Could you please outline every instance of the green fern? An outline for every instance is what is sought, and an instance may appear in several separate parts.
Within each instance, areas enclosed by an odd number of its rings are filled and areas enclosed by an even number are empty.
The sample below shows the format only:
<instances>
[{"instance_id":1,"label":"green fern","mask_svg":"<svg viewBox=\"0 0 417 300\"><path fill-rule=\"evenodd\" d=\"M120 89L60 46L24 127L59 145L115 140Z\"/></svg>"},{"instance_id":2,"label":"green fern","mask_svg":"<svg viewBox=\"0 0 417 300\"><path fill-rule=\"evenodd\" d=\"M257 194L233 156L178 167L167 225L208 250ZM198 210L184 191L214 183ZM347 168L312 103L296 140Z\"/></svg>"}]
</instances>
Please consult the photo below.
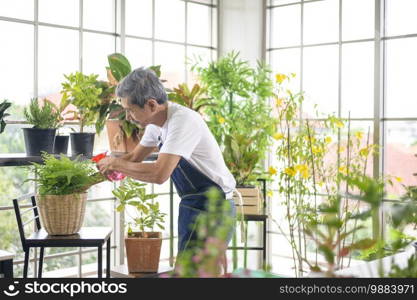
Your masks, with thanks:
<instances>
[{"instance_id":1,"label":"green fern","mask_svg":"<svg viewBox=\"0 0 417 300\"><path fill-rule=\"evenodd\" d=\"M29 106L24 108L24 115L28 123L33 125L34 128L43 129L55 129L58 127L60 118L59 112L57 112L54 106L48 101L44 101L44 105L40 108L37 98L32 98Z\"/></svg>"}]
</instances>

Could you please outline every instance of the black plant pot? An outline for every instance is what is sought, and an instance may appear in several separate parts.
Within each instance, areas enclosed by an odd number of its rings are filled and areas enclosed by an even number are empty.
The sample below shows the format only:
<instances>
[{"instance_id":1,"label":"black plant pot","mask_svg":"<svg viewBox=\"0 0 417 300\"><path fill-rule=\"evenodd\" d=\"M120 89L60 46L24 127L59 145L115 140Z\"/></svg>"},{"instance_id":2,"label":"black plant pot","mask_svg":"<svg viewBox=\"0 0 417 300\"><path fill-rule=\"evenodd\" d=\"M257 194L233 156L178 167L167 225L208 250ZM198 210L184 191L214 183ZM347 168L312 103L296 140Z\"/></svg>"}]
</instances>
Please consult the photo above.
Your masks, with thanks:
<instances>
[{"instance_id":1,"label":"black plant pot","mask_svg":"<svg viewBox=\"0 0 417 300\"><path fill-rule=\"evenodd\" d=\"M86 157L91 158L93 154L93 150L94 144L95 133L70 133L71 143L71 151L73 156L82 155Z\"/></svg>"},{"instance_id":2,"label":"black plant pot","mask_svg":"<svg viewBox=\"0 0 417 300\"><path fill-rule=\"evenodd\" d=\"M55 141L53 153L56 154L63 154L67 155L68 150L69 136L61 136L57 135L55 139Z\"/></svg>"},{"instance_id":3,"label":"black plant pot","mask_svg":"<svg viewBox=\"0 0 417 300\"><path fill-rule=\"evenodd\" d=\"M26 152L27 156L40 156L43 151L49 153L53 153L54 144L55 140L56 129L47 129L27 128L23 128L24 137Z\"/></svg>"}]
</instances>

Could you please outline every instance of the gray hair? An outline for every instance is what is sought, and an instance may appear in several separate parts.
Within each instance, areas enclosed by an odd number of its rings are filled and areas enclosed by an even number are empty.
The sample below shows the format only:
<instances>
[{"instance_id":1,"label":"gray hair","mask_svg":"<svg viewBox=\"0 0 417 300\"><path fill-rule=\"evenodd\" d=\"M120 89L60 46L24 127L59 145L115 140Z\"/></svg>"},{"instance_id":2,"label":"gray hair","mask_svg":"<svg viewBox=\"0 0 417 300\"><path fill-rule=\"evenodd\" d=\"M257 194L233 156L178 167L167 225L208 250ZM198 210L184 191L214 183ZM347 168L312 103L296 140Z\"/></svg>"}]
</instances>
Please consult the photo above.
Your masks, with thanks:
<instances>
[{"instance_id":1,"label":"gray hair","mask_svg":"<svg viewBox=\"0 0 417 300\"><path fill-rule=\"evenodd\" d=\"M161 82L153 70L141 67L134 70L129 74L119 83L117 87L116 92L117 97L127 98L130 104L135 104L142 108L143 108L148 99L154 99L160 104L167 103L167 95L163 86Z\"/></svg>"}]
</instances>

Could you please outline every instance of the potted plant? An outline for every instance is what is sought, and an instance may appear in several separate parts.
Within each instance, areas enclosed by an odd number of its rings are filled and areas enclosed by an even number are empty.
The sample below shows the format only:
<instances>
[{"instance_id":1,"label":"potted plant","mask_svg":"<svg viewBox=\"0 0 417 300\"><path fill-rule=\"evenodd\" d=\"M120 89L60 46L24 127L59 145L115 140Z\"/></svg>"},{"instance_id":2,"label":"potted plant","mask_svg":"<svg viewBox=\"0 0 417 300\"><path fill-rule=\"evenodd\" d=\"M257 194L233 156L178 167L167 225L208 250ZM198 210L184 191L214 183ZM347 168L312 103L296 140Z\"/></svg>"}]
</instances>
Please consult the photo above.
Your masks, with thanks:
<instances>
[{"instance_id":1,"label":"potted plant","mask_svg":"<svg viewBox=\"0 0 417 300\"><path fill-rule=\"evenodd\" d=\"M195 111L200 113L201 110L206 107L215 105L210 98L206 97L207 89L202 87L198 84L194 84L191 90L186 83L177 85L179 86L175 88L174 87L172 92L168 93L168 99L173 102L187 107Z\"/></svg>"},{"instance_id":2,"label":"potted plant","mask_svg":"<svg viewBox=\"0 0 417 300\"><path fill-rule=\"evenodd\" d=\"M79 120L80 128L80 132L70 134L72 155L76 156L81 154L87 157L92 157L94 144L95 133L89 132L84 132L85 126L92 125L94 124L97 118L97 108L101 103L100 96L103 90L98 86L97 75L85 75L79 71L74 74L64 75L66 82L62 83L62 101L72 104L77 107L78 111L71 111L74 115L75 118Z\"/></svg>"},{"instance_id":3,"label":"potted plant","mask_svg":"<svg viewBox=\"0 0 417 300\"><path fill-rule=\"evenodd\" d=\"M160 254L162 242L162 233L154 231L155 226L162 230L165 229L163 225L165 214L160 211L159 203L152 201L158 196L155 194L147 194L145 184L135 181L131 178L127 178L120 187L114 190L113 194L120 202L117 208L117 212L125 211L129 213L128 207L134 208L136 216L131 216L132 222L128 222L127 236L125 238L125 245L129 272L157 272L159 264Z\"/></svg>"},{"instance_id":4,"label":"potted plant","mask_svg":"<svg viewBox=\"0 0 417 300\"><path fill-rule=\"evenodd\" d=\"M247 61L239 59L239 53L231 52L218 60L210 63L207 67L202 67L197 63L192 67L198 74L201 81L207 88L207 93L214 105L209 106L205 109L208 125L222 149L225 162L229 169L236 179L238 189L243 197L243 209L250 209L246 213L260 213L260 191L254 184L259 177L264 173L263 161L266 157L268 147L271 143L271 138L275 132L277 121L272 115L272 110L268 101L269 97L274 96L273 83L271 79L271 71L269 67L260 61L256 68L252 68ZM243 211L238 208L238 212Z\"/></svg>"},{"instance_id":5,"label":"potted plant","mask_svg":"<svg viewBox=\"0 0 417 300\"><path fill-rule=\"evenodd\" d=\"M63 155L58 158L50 154L42 153L43 164L33 163L36 175L36 179L29 179L38 183L38 193L36 196L42 223L46 231L52 235L68 235L77 233L82 226L84 219L88 188L107 179L102 174L97 171L93 162L88 160L81 160L79 156L73 160Z\"/></svg>"},{"instance_id":6,"label":"potted plant","mask_svg":"<svg viewBox=\"0 0 417 300\"><path fill-rule=\"evenodd\" d=\"M0 103L0 134L4 132L6 125L4 118L10 115L5 111L11 106L11 103L4 99L2 103Z\"/></svg>"},{"instance_id":7,"label":"potted plant","mask_svg":"<svg viewBox=\"0 0 417 300\"><path fill-rule=\"evenodd\" d=\"M50 103L45 101L41 108L37 98L32 98L28 107L25 107L24 112L24 116L29 124L33 125L33 128L23 128L24 137L27 156L40 156L42 151L49 153L53 152L55 140L56 129L58 126L58 113Z\"/></svg>"}]
</instances>

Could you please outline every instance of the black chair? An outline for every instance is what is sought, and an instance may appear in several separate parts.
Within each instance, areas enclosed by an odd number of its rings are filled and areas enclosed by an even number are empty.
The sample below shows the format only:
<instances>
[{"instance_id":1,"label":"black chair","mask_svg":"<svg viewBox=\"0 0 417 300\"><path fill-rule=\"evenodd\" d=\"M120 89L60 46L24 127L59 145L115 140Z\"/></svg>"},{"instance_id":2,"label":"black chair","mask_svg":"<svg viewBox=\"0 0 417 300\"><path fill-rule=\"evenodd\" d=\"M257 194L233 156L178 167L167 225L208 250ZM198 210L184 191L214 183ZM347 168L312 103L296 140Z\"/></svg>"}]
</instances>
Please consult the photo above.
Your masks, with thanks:
<instances>
[{"instance_id":1,"label":"black chair","mask_svg":"<svg viewBox=\"0 0 417 300\"><path fill-rule=\"evenodd\" d=\"M98 277L102 279L102 249L104 243L106 243L106 277L110 278L110 252L111 246L110 237L113 230L109 227L82 227L78 233L72 235L58 236L49 235L41 226L36 199L34 194L28 194L13 200L14 208L23 249L25 253L23 278L27 278L29 260L30 248L40 248L40 254L38 268L38 278L42 278L42 272L44 253L44 247L98 247ZM27 239L25 236L24 227L29 224L31 224L35 220L36 230ZM21 212L19 202L30 199L31 201L30 207ZM34 217L24 223L22 221L22 215L32 211L33 211Z\"/></svg>"}]
</instances>

